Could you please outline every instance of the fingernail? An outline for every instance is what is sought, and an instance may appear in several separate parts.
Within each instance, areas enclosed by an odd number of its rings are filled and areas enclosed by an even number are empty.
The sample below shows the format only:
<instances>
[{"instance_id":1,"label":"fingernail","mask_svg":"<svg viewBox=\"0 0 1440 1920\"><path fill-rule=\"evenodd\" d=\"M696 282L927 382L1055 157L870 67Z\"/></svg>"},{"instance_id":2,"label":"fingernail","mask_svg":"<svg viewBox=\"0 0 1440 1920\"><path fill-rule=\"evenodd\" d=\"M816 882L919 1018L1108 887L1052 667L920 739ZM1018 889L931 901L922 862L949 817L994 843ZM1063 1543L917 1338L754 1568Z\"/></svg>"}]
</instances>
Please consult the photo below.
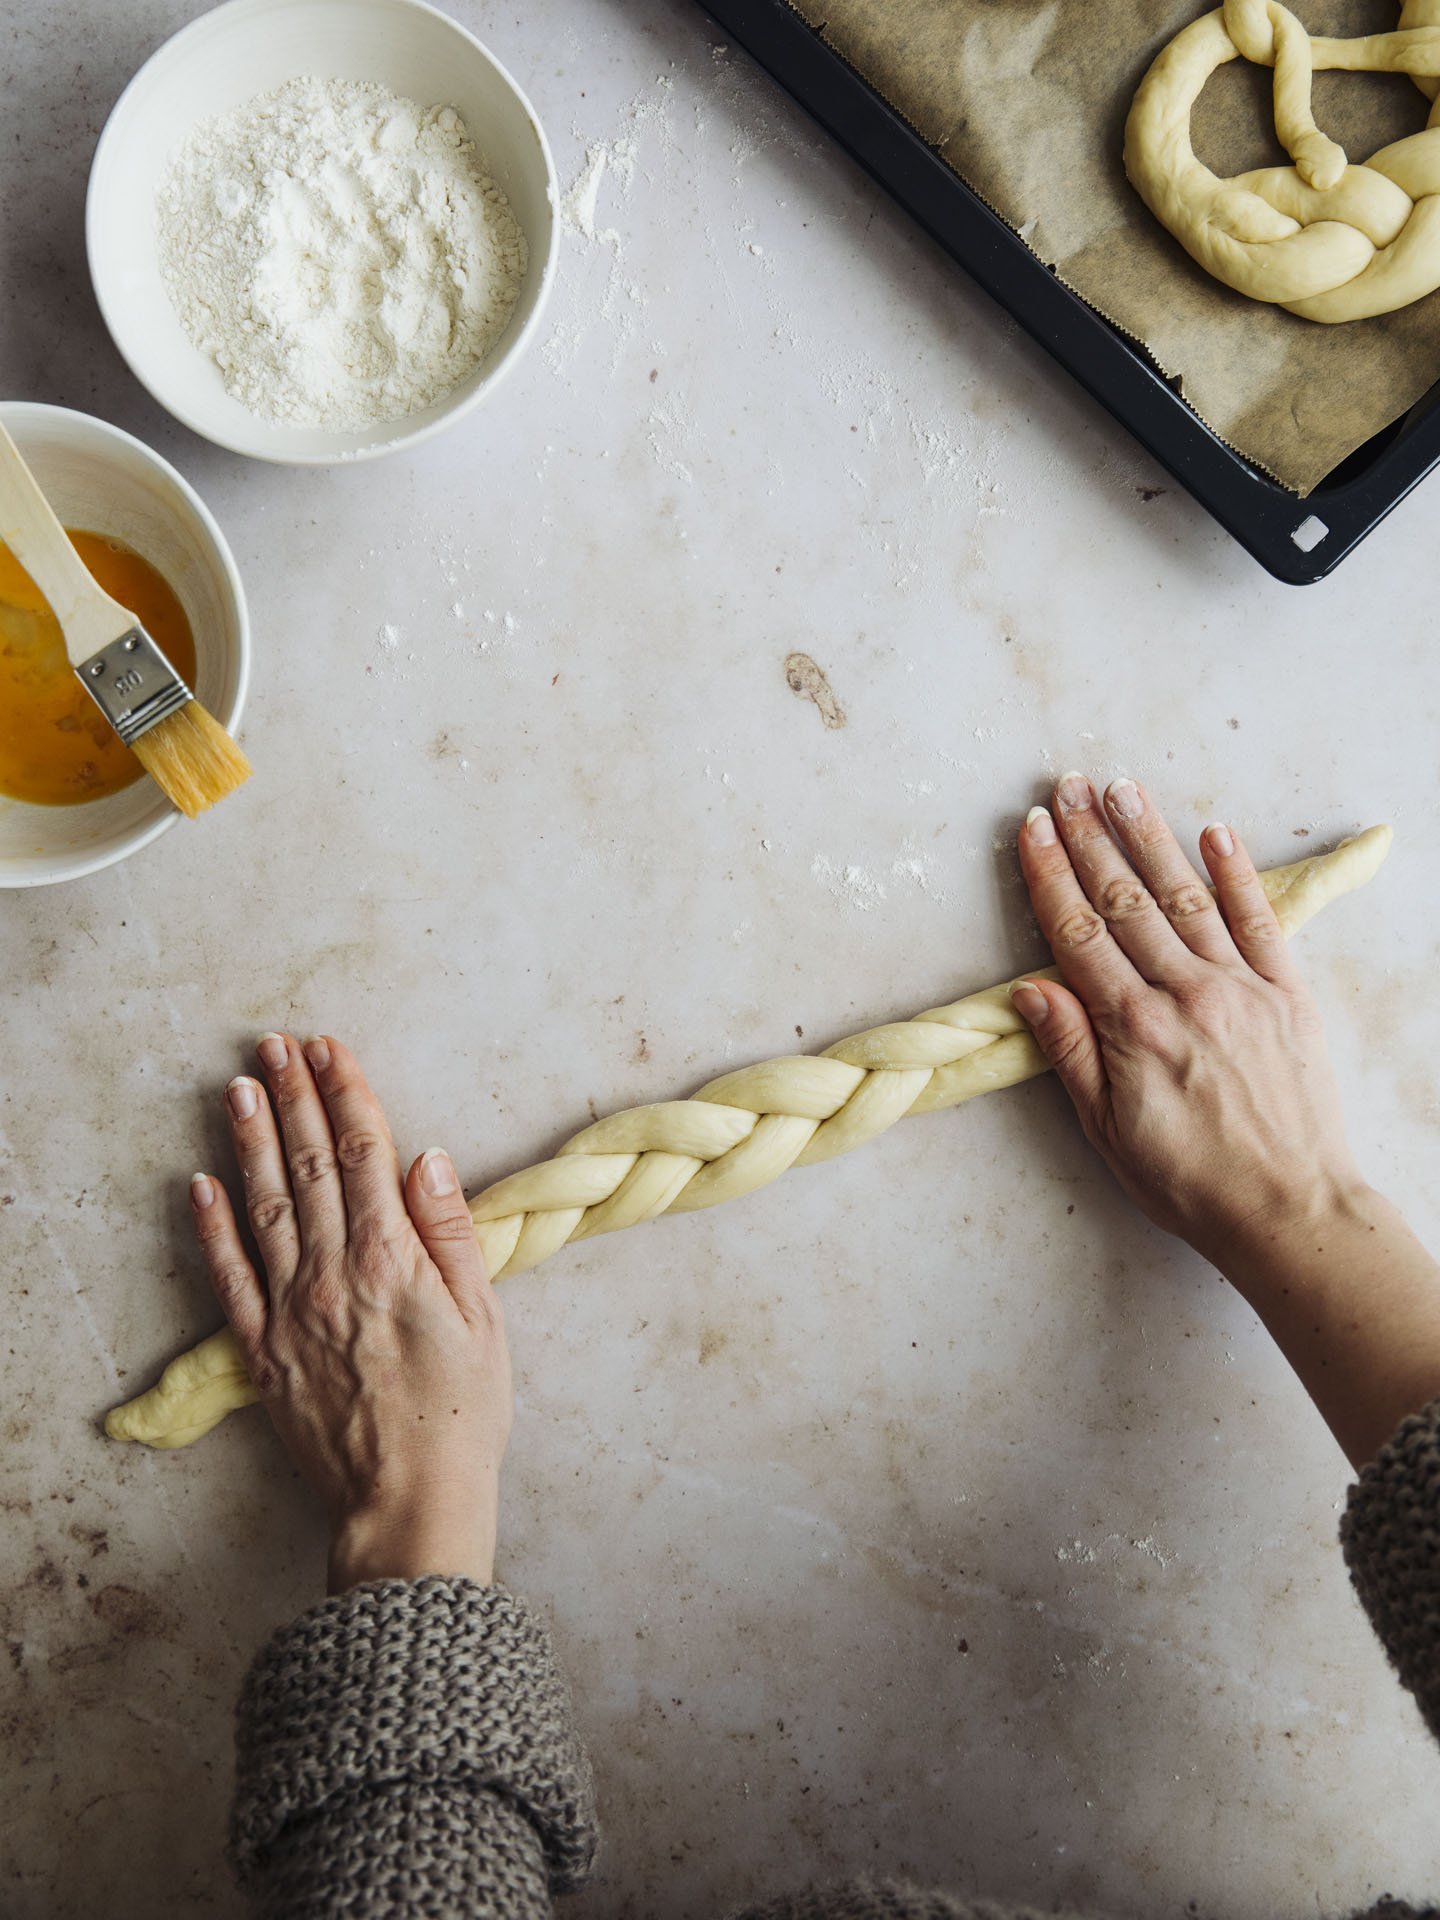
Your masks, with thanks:
<instances>
[{"instance_id":1,"label":"fingernail","mask_svg":"<svg viewBox=\"0 0 1440 1920\"><path fill-rule=\"evenodd\" d=\"M450 1158L442 1149L428 1149L422 1157L421 1172L421 1183L425 1191L432 1196L438 1197L453 1193L458 1185Z\"/></svg>"},{"instance_id":2,"label":"fingernail","mask_svg":"<svg viewBox=\"0 0 1440 1920\"><path fill-rule=\"evenodd\" d=\"M261 1037L257 1044L257 1053L263 1065L274 1072L285 1067L288 1051L285 1039L281 1035L272 1033Z\"/></svg>"},{"instance_id":3,"label":"fingernail","mask_svg":"<svg viewBox=\"0 0 1440 1920\"><path fill-rule=\"evenodd\" d=\"M1056 833L1052 818L1047 809L1041 806L1034 806L1026 816L1025 826L1031 844L1037 846L1048 846L1055 843Z\"/></svg>"},{"instance_id":4,"label":"fingernail","mask_svg":"<svg viewBox=\"0 0 1440 1920\"><path fill-rule=\"evenodd\" d=\"M258 1090L255 1083L246 1076L238 1076L227 1085L226 1096L231 1112L236 1119L244 1120L253 1116L257 1109L258 1101Z\"/></svg>"},{"instance_id":5,"label":"fingernail","mask_svg":"<svg viewBox=\"0 0 1440 1920\"><path fill-rule=\"evenodd\" d=\"M1033 1026L1043 1022L1048 1012L1048 1001L1045 995L1031 982L1022 982L1010 987L1010 996L1016 1009L1027 1023Z\"/></svg>"},{"instance_id":6,"label":"fingernail","mask_svg":"<svg viewBox=\"0 0 1440 1920\"><path fill-rule=\"evenodd\" d=\"M1075 812L1089 809L1091 802L1091 790L1089 781L1079 772L1071 772L1064 775L1058 785L1057 797L1064 811Z\"/></svg>"},{"instance_id":7,"label":"fingernail","mask_svg":"<svg viewBox=\"0 0 1440 1920\"><path fill-rule=\"evenodd\" d=\"M191 1196L193 1205L198 1209L208 1209L215 1201L215 1186L209 1176L200 1171L192 1175L191 1186Z\"/></svg>"},{"instance_id":8,"label":"fingernail","mask_svg":"<svg viewBox=\"0 0 1440 1920\"><path fill-rule=\"evenodd\" d=\"M303 1051L308 1062L316 1072L323 1072L330 1066L331 1054L327 1039L323 1036L313 1036L304 1042Z\"/></svg>"},{"instance_id":9,"label":"fingernail","mask_svg":"<svg viewBox=\"0 0 1440 1920\"><path fill-rule=\"evenodd\" d=\"M1123 778L1112 783L1107 790L1107 801L1114 812L1124 819L1135 819L1143 810L1143 799L1135 782L1128 778Z\"/></svg>"},{"instance_id":10,"label":"fingernail","mask_svg":"<svg viewBox=\"0 0 1440 1920\"><path fill-rule=\"evenodd\" d=\"M1228 857L1234 853L1235 847L1234 837L1227 825L1215 823L1205 828L1205 835L1212 850L1220 857Z\"/></svg>"}]
</instances>

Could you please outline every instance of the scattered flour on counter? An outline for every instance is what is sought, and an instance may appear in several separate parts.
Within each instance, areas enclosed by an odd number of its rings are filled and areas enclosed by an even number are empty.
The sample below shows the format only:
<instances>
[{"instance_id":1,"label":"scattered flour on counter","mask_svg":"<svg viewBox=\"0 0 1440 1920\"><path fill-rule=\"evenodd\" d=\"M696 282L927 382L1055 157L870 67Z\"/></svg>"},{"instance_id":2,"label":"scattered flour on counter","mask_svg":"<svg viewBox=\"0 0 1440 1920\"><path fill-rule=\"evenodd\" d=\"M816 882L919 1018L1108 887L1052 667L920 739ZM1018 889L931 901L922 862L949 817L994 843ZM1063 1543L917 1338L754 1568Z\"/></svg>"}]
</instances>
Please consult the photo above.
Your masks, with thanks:
<instances>
[{"instance_id":1,"label":"scattered flour on counter","mask_svg":"<svg viewBox=\"0 0 1440 1920\"><path fill-rule=\"evenodd\" d=\"M694 471L681 452L688 452L695 437L694 421L684 409L678 395L672 394L667 403L653 407L646 418L648 444L656 464L662 471L683 485L693 485Z\"/></svg>"},{"instance_id":2,"label":"scattered flour on counter","mask_svg":"<svg viewBox=\"0 0 1440 1920\"><path fill-rule=\"evenodd\" d=\"M1177 1556L1173 1552L1162 1549L1150 1535L1140 1539L1111 1532L1101 1540L1098 1547L1085 1545L1078 1539L1056 1547L1054 1557L1058 1562L1094 1565L1099 1560L1101 1549L1105 1550L1112 1561L1117 1558L1121 1548L1126 1546L1153 1559L1163 1568L1167 1568Z\"/></svg>"},{"instance_id":3,"label":"scattered flour on counter","mask_svg":"<svg viewBox=\"0 0 1440 1920\"><path fill-rule=\"evenodd\" d=\"M1063 1545L1056 1548L1055 1559L1063 1563L1073 1561L1085 1564L1094 1564L1098 1557L1095 1549L1083 1546L1079 1539L1075 1539L1069 1546Z\"/></svg>"},{"instance_id":4,"label":"scattered flour on counter","mask_svg":"<svg viewBox=\"0 0 1440 1920\"><path fill-rule=\"evenodd\" d=\"M438 400L486 359L510 317L527 269L527 244L501 189L488 175L463 122L450 106L422 106L373 83L300 77L198 126L171 159L156 196L159 251L163 281L188 336L218 366L228 392L251 412L278 424L348 430L409 416Z\"/></svg>"},{"instance_id":5,"label":"scattered flour on counter","mask_svg":"<svg viewBox=\"0 0 1440 1920\"><path fill-rule=\"evenodd\" d=\"M891 873L895 880L909 882L940 904L946 904L947 895L939 880L940 868L935 855L918 847L913 840L907 838L898 857L892 862Z\"/></svg>"},{"instance_id":6,"label":"scattered flour on counter","mask_svg":"<svg viewBox=\"0 0 1440 1920\"><path fill-rule=\"evenodd\" d=\"M675 150L672 78L662 73L656 77L654 94L638 94L621 108L621 130L607 138L593 139L574 128L575 138L584 141L584 162L559 203L563 227L571 239L586 243L580 257L562 257L561 284L571 295L571 315L554 326L542 349L545 362L555 374L565 374L578 359L590 333L598 325L611 335L610 373L617 372L624 350L635 336L637 319L646 307L645 293L638 279L625 271L625 240L618 226L604 223L602 204L627 202L640 168L642 144L669 155ZM603 285L597 295L592 279L582 289L578 282L588 277L588 260L602 251L610 256ZM582 377L593 378L589 368Z\"/></svg>"},{"instance_id":7,"label":"scattered flour on counter","mask_svg":"<svg viewBox=\"0 0 1440 1920\"><path fill-rule=\"evenodd\" d=\"M585 166L561 202L561 215L582 237L619 249L621 237L615 228L598 229L596 223L600 185L616 151L600 142L587 148ZM633 142L628 144L630 163L633 167Z\"/></svg>"},{"instance_id":8,"label":"scattered flour on counter","mask_svg":"<svg viewBox=\"0 0 1440 1920\"><path fill-rule=\"evenodd\" d=\"M886 889L880 880L854 862L839 868L824 855L818 855L812 863L811 873L832 895L861 911L867 911L886 899Z\"/></svg>"},{"instance_id":9,"label":"scattered flour on counter","mask_svg":"<svg viewBox=\"0 0 1440 1920\"><path fill-rule=\"evenodd\" d=\"M886 900L888 893L886 882L877 874L853 862L837 864L821 853L812 862L810 873L833 897L860 911L867 911ZM940 868L933 854L918 847L914 841L907 838L889 868L889 879L893 882L914 887L939 906L947 903L947 896L939 882Z\"/></svg>"}]
</instances>

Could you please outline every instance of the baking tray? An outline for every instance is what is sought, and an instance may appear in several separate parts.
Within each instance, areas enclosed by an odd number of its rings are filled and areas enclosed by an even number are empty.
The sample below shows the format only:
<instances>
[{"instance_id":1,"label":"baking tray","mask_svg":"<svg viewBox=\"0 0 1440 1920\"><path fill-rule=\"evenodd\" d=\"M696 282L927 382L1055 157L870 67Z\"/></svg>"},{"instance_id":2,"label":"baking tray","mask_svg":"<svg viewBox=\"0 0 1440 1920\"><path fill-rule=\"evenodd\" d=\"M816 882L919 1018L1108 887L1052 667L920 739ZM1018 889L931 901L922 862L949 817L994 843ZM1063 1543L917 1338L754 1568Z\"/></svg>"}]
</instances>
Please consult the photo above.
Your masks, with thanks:
<instances>
[{"instance_id":1,"label":"baking tray","mask_svg":"<svg viewBox=\"0 0 1440 1920\"><path fill-rule=\"evenodd\" d=\"M1063 284L873 88L783 0L703 0L704 10L730 39L763 66L920 225L1131 433L1270 574L1287 584L1312 584L1331 572L1440 460L1440 387L1433 388L1410 412L1354 452L1303 501L1224 443L1195 413L1142 349Z\"/></svg>"}]
</instances>

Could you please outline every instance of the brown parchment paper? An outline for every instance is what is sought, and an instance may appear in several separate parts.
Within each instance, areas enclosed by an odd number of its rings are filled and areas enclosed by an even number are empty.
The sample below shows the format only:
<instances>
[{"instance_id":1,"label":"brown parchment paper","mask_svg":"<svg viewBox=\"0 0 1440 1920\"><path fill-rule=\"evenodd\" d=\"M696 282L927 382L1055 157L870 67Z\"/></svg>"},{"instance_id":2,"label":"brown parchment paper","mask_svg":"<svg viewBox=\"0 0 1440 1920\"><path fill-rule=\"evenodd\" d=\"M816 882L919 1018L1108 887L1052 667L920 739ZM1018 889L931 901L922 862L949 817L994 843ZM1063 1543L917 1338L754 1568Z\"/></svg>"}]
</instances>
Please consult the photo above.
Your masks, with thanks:
<instances>
[{"instance_id":1,"label":"brown parchment paper","mask_svg":"<svg viewBox=\"0 0 1440 1920\"><path fill-rule=\"evenodd\" d=\"M1121 158L1123 126L1135 88L1156 54L1181 27L1207 10L1201 0L791 0L792 5L1082 297L1143 342L1199 414L1230 443L1303 496L1360 445L1409 408L1440 376L1440 291L1395 314L1326 327L1248 299L1210 279L1151 215L1125 179ZM1273 132L1269 72L1236 60L1213 77L1194 114L1197 155L1222 175L1287 160ZM1430 104L1404 75L1320 74L1315 79L1315 118L1357 160L1424 126ZM1391 29L1399 23L1397 0L1289 0L1311 33L1349 36Z\"/></svg>"}]
</instances>

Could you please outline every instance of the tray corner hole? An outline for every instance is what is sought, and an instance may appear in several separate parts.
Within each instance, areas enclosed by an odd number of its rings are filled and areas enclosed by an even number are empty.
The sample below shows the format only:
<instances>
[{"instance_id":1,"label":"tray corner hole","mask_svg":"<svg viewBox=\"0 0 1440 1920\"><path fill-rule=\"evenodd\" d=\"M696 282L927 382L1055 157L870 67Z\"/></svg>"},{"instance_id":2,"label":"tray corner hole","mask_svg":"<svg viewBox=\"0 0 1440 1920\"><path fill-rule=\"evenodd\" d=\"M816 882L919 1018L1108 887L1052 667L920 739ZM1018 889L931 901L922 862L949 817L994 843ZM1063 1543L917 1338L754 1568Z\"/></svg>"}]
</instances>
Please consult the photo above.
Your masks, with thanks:
<instances>
[{"instance_id":1,"label":"tray corner hole","mask_svg":"<svg viewBox=\"0 0 1440 1920\"><path fill-rule=\"evenodd\" d=\"M1326 539L1330 531L1329 526L1312 513L1291 531L1290 539L1302 553L1310 553Z\"/></svg>"}]
</instances>

